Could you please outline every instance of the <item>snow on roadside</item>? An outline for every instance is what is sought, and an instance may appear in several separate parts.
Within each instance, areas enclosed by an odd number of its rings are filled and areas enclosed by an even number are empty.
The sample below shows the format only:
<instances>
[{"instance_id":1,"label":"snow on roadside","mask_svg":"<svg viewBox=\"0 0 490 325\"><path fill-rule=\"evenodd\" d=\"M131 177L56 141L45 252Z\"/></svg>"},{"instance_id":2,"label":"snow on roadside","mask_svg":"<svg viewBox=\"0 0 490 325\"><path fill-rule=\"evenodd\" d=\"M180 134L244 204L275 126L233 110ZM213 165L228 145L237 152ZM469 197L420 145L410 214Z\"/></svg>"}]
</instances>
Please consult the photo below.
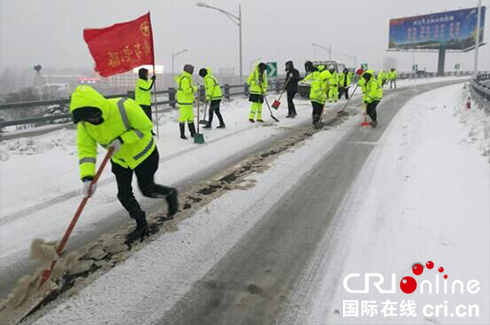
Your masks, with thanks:
<instances>
[{"instance_id":1,"label":"snow on roadside","mask_svg":"<svg viewBox=\"0 0 490 325\"><path fill-rule=\"evenodd\" d=\"M454 113L467 130L462 136L461 143L475 143L484 156L487 156L490 164L490 103L486 102L486 106L484 103L478 101L472 100L470 110L465 107L467 99L472 97L468 86L460 95L459 100L461 104L456 106Z\"/></svg>"},{"instance_id":2,"label":"snow on roadside","mask_svg":"<svg viewBox=\"0 0 490 325\"><path fill-rule=\"evenodd\" d=\"M478 141L472 139L471 134L485 134L480 127L475 127L479 112L465 112L465 93L460 84L430 91L414 98L405 105L380 140L342 206L336 218L337 228L327 234L305 276L310 281L307 292L290 303L297 307L285 312L287 324L489 324L489 284L489 257L490 165L480 153ZM343 283L346 276L355 273L359 275L348 280L348 287L357 291L365 288L365 273L380 273L384 278L381 288L386 290L396 287L396 293L381 293L372 285L379 277L372 278L368 293L348 293ZM401 279L411 275L418 283L418 289L409 296L400 290ZM458 317L456 307L463 304L468 313L471 305L478 305L479 316L473 306L472 316ZM414 302L416 317L403 315L402 303ZM376 314L363 316L363 302L375 306ZM479 291L473 295L467 287L471 280L479 281ZM423 275L417 276L412 271L412 266L417 263L423 264ZM460 285L456 283L456 294L451 294L452 286L456 280L462 280L464 293L460 295ZM433 293L428 295L428 283L424 284L425 292L421 293L421 284L425 279L432 283ZM388 300L393 304L395 316L389 316L389 310L383 308ZM335 249L334 257L325 257L325 249L334 245ZM429 260L436 265L430 270L425 266ZM446 281L448 286L449 294L442 294ZM343 308L350 303L358 306L351 309ZM440 294L435 294L436 286L440 287ZM393 273L397 277L393 284L391 278ZM444 271L439 274L438 267L443 267ZM461 118L467 125L458 122ZM447 274L449 279L441 278Z\"/></svg>"},{"instance_id":3,"label":"snow on roadside","mask_svg":"<svg viewBox=\"0 0 490 325\"><path fill-rule=\"evenodd\" d=\"M284 153L280 159L275 160L267 171L249 177L249 181L254 180L255 186L246 190L233 190L228 192L197 212L193 217L180 223L178 231L165 234L133 255L124 263L113 269L82 290L78 295L60 305L39 320L34 324L151 324L157 320L191 289L192 285L206 274L239 240L250 229L305 175L351 130L357 119L351 119L342 126L325 132L316 133L312 139L291 151Z\"/></svg>"}]
</instances>

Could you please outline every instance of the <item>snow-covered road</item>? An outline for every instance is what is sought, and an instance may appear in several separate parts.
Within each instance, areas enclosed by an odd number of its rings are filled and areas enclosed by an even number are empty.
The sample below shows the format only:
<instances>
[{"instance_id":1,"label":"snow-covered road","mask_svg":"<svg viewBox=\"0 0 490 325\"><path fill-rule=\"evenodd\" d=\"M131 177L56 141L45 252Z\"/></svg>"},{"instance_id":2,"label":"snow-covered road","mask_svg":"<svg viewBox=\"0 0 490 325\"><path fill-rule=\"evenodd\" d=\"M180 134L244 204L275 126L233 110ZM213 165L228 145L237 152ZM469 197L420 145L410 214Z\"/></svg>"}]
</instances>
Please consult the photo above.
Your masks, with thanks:
<instances>
[{"instance_id":1,"label":"snow-covered road","mask_svg":"<svg viewBox=\"0 0 490 325\"><path fill-rule=\"evenodd\" d=\"M347 273L379 272L387 278L394 272L399 277L410 275L412 264L429 260L444 268L451 279L479 279L482 290L475 296L481 309L479 323L488 323L488 258L476 263L477 254L464 254L481 246L488 257L489 165L474 144L483 133L481 126L473 125L469 144L465 126L457 124L461 114L453 115L462 108L462 84L434 90L416 97L403 107L401 114L395 116L401 106L414 95L434 87L424 86L403 90L383 100L380 113L380 127L374 130L358 128L358 119L351 119L341 125L316 134L308 141L281 156L262 173L249 176L250 188L230 191L199 210L192 218L181 221L176 232L167 233L97 280L73 298L62 304L39 320L38 324L165 324L266 324L277 322L291 324L362 323L422 323L430 322L449 323L450 319L423 317L421 310L416 318L366 318L342 318L342 299L381 300L381 296L369 295L364 298L344 292L342 281ZM416 295L404 299L420 299L421 304L427 302L424 296ZM459 318L457 323L475 323L475 319ZM387 133L382 134L393 117Z\"/></svg>"}]
</instances>

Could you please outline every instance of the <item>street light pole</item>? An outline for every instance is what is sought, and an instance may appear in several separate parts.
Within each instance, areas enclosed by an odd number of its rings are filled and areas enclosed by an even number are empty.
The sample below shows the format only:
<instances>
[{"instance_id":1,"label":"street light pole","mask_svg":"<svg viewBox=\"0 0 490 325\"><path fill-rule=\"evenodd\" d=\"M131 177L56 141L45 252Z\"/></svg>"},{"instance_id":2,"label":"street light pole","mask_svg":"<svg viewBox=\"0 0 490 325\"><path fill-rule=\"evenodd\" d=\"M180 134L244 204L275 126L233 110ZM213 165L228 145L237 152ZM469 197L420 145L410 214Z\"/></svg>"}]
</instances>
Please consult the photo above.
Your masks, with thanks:
<instances>
[{"instance_id":1,"label":"street light pole","mask_svg":"<svg viewBox=\"0 0 490 325\"><path fill-rule=\"evenodd\" d=\"M357 68L357 56L353 56L345 53L343 55L348 57L354 60L354 68Z\"/></svg>"},{"instance_id":2,"label":"street light pole","mask_svg":"<svg viewBox=\"0 0 490 325\"><path fill-rule=\"evenodd\" d=\"M324 46L314 43L312 43L312 46L315 47L321 48L329 52L329 59L331 62L332 58L332 48L331 44L328 48Z\"/></svg>"},{"instance_id":3,"label":"street light pole","mask_svg":"<svg viewBox=\"0 0 490 325\"><path fill-rule=\"evenodd\" d=\"M211 9L218 11L226 15L234 24L238 26L239 30L239 63L240 79L242 83L243 81L243 56L242 33L242 23L241 4L239 4L238 12L238 16L231 13L222 9L212 6L209 5L203 2L199 2L195 4L199 7Z\"/></svg>"},{"instance_id":4,"label":"street light pole","mask_svg":"<svg viewBox=\"0 0 490 325\"><path fill-rule=\"evenodd\" d=\"M183 53L188 51L188 49L183 49L185 50L182 50L176 53L172 52L172 78L176 77L175 76L175 69L174 65L175 61L175 57Z\"/></svg>"},{"instance_id":5,"label":"street light pole","mask_svg":"<svg viewBox=\"0 0 490 325\"><path fill-rule=\"evenodd\" d=\"M475 51L474 68L474 72L473 77L476 78L478 74L478 60L480 41L480 34L481 14L481 10L482 0L479 0L479 2L477 14L477 19L476 34Z\"/></svg>"}]
</instances>

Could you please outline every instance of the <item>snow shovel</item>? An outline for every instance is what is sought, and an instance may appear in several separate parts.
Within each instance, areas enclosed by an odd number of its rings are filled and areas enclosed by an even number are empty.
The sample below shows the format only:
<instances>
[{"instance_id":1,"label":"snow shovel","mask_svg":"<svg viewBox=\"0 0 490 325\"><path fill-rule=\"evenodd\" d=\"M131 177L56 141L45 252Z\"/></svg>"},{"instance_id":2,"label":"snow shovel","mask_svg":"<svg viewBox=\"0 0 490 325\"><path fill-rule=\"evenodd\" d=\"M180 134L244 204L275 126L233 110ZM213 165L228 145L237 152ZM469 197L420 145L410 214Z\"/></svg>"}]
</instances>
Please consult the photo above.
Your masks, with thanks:
<instances>
[{"instance_id":1,"label":"snow shovel","mask_svg":"<svg viewBox=\"0 0 490 325\"><path fill-rule=\"evenodd\" d=\"M197 107L197 121L198 119L199 123L197 123L197 133L194 134L194 143L198 144L202 144L205 143L204 136L203 134L200 134L200 123L199 118L200 104L200 97L198 94Z\"/></svg>"},{"instance_id":2,"label":"snow shovel","mask_svg":"<svg viewBox=\"0 0 490 325\"><path fill-rule=\"evenodd\" d=\"M268 108L268 109L270 113L271 118L277 122L279 122L279 121L273 114L269 104L266 96L264 94L264 99Z\"/></svg>"},{"instance_id":3,"label":"snow shovel","mask_svg":"<svg viewBox=\"0 0 490 325\"><path fill-rule=\"evenodd\" d=\"M280 106L281 103L280 100L289 82L290 78L290 76L286 81L284 86L282 90L278 99L276 101L275 99L272 105L271 104L272 108L273 108L277 110Z\"/></svg>"},{"instance_id":4,"label":"snow shovel","mask_svg":"<svg viewBox=\"0 0 490 325\"><path fill-rule=\"evenodd\" d=\"M350 101L354 95L358 87L358 84L356 84L356 85L353 92L342 109L336 113L338 114L342 114L344 112L348 105Z\"/></svg>"},{"instance_id":5,"label":"snow shovel","mask_svg":"<svg viewBox=\"0 0 490 325\"><path fill-rule=\"evenodd\" d=\"M85 206L89 199L88 197L82 199L75 214L60 243L58 246L56 251L59 257L61 255L77 222ZM114 149L112 146L108 151L97 172L94 178L91 183L91 187L95 185L100 177L107 163L113 154ZM57 261L55 259L51 264L50 269L45 270L41 278L40 283L38 289L48 280L55 266Z\"/></svg>"},{"instance_id":6,"label":"snow shovel","mask_svg":"<svg viewBox=\"0 0 490 325\"><path fill-rule=\"evenodd\" d=\"M208 102L206 101L205 100L204 113L204 118L201 120L199 120L199 124L207 125L206 114L207 116L207 106Z\"/></svg>"}]
</instances>

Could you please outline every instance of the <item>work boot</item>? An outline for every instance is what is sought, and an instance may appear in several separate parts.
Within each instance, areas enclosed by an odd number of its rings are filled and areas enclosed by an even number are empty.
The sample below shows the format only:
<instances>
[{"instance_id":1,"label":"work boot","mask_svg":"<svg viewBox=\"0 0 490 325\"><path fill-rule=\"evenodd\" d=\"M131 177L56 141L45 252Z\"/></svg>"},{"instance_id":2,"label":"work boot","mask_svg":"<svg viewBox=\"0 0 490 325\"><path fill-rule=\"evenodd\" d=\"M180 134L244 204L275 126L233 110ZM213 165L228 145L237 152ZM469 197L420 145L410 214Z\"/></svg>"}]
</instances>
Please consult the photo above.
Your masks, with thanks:
<instances>
[{"instance_id":1,"label":"work boot","mask_svg":"<svg viewBox=\"0 0 490 325\"><path fill-rule=\"evenodd\" d=\"M188 127L190 132L190 136L193 138L196 133L196 131L194 123L192 122L193 123L188 123Z\"/></svg>"},{"instance_id":2,"label":"work boot","mask_svg":"<svg viewBox=\"0 0 490 325\"><path fill-rule=\"evenodd\" d=\"M187 140L187 137L185 135L185 124L183 123L179 123L180 133L180 138L186 140Z\"/></svg>"},{"instance_id":3,"label":"work boot","mask_svg":"<svg viewBox=\"0 0 490 325\"><path fill-rule=\"evenodd\" d=\"M226 127L225 124L226 123L220 123L218 127L217 125L217 128L224 129Z\"/></svg>"},{"instance_id":4,"label":"work boot","mask_svg":"<svg viewBox=\"0 0 490 325\"><path fill-rule=\"evenodd\" d=\"M249 122L254 123L255 123L255 120L253 119L249 119Z\"/></svg>"},{"instance_id":5,"label":"work boot","mask_svg":"<svg viewBox=\"0 0 490 325\"><path fill-rule=\"evenodd\" d=\"M170 188L170 189L166 197L166 199L168 206L168 215L171 216L175 215L177 212L179 207L178 198L178 191L174 188Z\"/></svg>"},{"instance_id":6,"label":"work boot","mask_svg":"<svg viewBox=\"0 0 490 325\"><path fill-rule=\"evenodd\" d=\"M262 123L264 123L264 120L260 119L258 119L257 122Z\"/></svg>"},{"instance_id":7,"label":"work boot","mask_svg":"<svg viewBox=\"0 0 490 325\"><path fill-rule=\"evenodd\" d=\"M297 115L298 114L294 113L291 115L291 118L295 118Z\"/></svg>"},{"instance_id":8,"label":"work boot","mask_svg":"<svg viewBox=\"0 0 490 325\"><path fill-rule=\"evenodd\" d=\"M204 126L202 127L205 129L211 129L212 128L211 123L207 122L208 123Z\"/></svg>"},{"instance_id":9,"label":"work boot","mask_svg":"<svg viewBox=\"0 0 490 325\"><path fill-rule=\"evenodd\" d=\"M375 120L373 121L371 121L370 124L374 129L377 125L377 121Z\"/></svg>"},{"instance_id":10,"label":"work boot","mask_svg":"<svg viewBox=\"0 0 490 325\"><path fill-rule=\"evenodd\" d=\"M128 234L126 242L128 245L137 240L141 240L141 241L149 235L149 231L147 222L145 212L141 210L136 210L138 211L131 211L130 213L130 217L136 221L136 226L134 230Z\"/></svg>"},{"instance_id":11,"label":"work boot","mask_svg":"<svg viewBox=\"0 0 490 325\"><path fill-rule=\"evenodd\" d=\"M293 115L289 114L285 117L287 118L291 118L292 116Z\"/></svg>"},{"instance_id":12,"label":"work boot","mask_svg":"<svg viewBox=\"0 0 490 325\"><path fill-rule=\"evenodd\" d=\"M320 118L320 116L318 115L313 115L312 120L312 125L314 126L319 122Z\"/></svg>"}]
</instances>

